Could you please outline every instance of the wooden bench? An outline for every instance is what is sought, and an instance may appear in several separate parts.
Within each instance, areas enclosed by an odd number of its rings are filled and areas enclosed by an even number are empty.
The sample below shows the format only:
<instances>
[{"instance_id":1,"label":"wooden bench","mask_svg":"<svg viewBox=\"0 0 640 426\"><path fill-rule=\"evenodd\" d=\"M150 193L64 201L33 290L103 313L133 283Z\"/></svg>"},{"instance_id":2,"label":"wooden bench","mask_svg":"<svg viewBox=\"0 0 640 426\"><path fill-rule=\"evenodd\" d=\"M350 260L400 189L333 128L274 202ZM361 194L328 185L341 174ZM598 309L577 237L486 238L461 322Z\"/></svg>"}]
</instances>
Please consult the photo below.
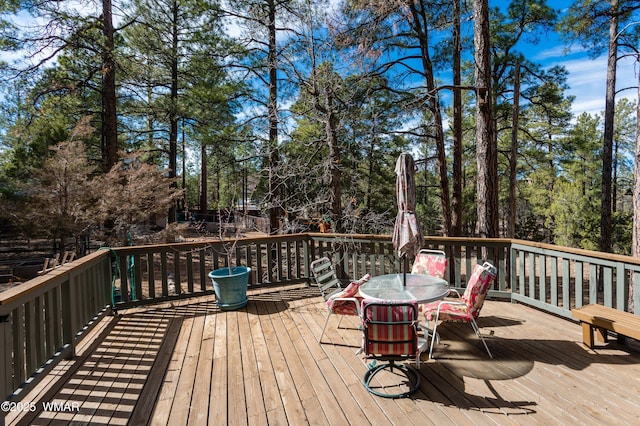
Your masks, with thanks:
<instances>
[{"instance_id":1,"label":"wooden bench","mask_svg":"<svg viewBox=\"0 0 640 426\"><path fill-rule=\"evenodd\" d=\"M583 343L590 348L594 349L594 330L596 333L600 342L607 342L607 331L612 331L617 333L617 339L619 343L624 343L625 337L629 337L640 340L640 316L601 305L594 304L590 304L579 308L572 309L572 315L580 321L582 327L583 337Z\"/></svg>"}]
</instances>

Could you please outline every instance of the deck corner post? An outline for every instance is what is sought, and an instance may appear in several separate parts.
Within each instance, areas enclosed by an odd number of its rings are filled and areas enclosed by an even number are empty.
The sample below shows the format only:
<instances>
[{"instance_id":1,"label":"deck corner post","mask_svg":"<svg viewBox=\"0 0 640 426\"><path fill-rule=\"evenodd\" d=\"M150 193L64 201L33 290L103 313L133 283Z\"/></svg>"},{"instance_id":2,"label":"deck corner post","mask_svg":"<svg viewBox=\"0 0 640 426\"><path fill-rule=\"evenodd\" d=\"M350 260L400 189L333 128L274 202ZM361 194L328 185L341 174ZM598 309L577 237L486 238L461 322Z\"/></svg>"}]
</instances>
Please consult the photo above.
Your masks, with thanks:
<instances>
[{"instance_id":1,"label":"deck corner post","mask_svg":"<svg viewBox=\"0 0 640 426\"><path fill-rule=\"evenodd\" d=\"M11 322L9 321L10 315L5 315L1 317L7 320L0 320L0 390L3 401L13 391L12 386L11 377L13 370L12 366L13 362L11 354L12 346L10 343L12 339L11 336ZM0 426L4 426L5 422L4 419L7 411L0 409Z\"/></svg>"}]
</instances>

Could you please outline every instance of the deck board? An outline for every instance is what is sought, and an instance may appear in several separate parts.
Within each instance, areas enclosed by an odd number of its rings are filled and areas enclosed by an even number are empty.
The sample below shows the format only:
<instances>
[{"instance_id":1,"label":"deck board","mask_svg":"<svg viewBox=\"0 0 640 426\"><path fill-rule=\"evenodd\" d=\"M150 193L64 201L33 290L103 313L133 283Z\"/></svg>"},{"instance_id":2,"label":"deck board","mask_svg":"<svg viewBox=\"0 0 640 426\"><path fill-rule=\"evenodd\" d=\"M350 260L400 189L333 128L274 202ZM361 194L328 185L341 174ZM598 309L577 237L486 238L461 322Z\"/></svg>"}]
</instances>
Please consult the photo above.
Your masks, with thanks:
<instances>
[{"instance_id":1,"label":"deck board","mask_svg":"<svg viewBox=\"0 0 640 426\"><path fill-rule=\"evenodd\" d=\"M491 360L468 324L445 324L438 328L442 341L434 351L435 359L421 362L421 388L410 398L391 400L371 396L360 382L368 363L355 353L361 341L356 318L347 317L338 328L339 316L331 317L322 345L317 342L324 323L326 309L316 290L302 285L252 290L247 308L229 312L219 311L212 296L123 311L121 317L107 317L91 332L95 339L82 341L73 360L61 362L28 396L39 409L22 417L10 412L5 421L9 425L25 424L42 425L75 422L85 424L147 424L172 426L213 424L250 425L309 424L313 425L378 424L452 425L461 424L530 425L558 423L573 424L635 424L640 412L640 401L634 397L640 393L640 343L630 339L625 346L613 341L590 350L583 345L580 325L522 305L488 300L478 322L494 356ZM42 403L55 401L79 404L80 411L44 411Z\"/></svg>"}]
</instances>

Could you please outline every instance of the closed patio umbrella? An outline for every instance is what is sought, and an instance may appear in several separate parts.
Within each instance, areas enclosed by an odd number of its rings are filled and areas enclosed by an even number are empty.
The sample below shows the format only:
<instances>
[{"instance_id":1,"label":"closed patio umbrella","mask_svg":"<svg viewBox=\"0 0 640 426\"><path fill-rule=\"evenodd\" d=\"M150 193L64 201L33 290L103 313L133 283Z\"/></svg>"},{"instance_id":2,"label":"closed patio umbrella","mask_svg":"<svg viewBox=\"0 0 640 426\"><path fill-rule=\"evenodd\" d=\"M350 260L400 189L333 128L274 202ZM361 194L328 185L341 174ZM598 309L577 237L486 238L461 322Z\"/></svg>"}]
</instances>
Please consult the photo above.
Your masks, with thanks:
<instances>
[{"instance_id":1,"label":"closed patio umbrella","mask_svg":"<svg viewBox=\"0 0 640 426\"><path fill-rule=\"evenodd\" d=\"M395 223L392 242L397 254L403 261L403 268L404 282L406 282L406 275L409 257L414 257L422 246L423 242L423 236L415 214L416 200L416 191L415 176L416 166L412 156L408 153L402 153L397 160L395 171L396 175L396 184L398 211Z\"/></svg>"}]
</instances>

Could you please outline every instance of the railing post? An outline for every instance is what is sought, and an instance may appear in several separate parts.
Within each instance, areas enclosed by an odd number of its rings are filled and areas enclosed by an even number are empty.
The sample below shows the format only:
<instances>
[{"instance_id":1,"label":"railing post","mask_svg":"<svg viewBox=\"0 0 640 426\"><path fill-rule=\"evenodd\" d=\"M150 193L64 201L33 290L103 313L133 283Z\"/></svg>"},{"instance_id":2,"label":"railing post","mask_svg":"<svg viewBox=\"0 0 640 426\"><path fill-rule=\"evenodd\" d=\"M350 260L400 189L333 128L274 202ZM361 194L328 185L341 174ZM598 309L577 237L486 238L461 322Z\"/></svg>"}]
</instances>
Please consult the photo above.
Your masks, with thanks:
<instances>
[{"instance_id":1,"label":"railing post","mask_svg":"<svg viewBox=\"0 0 640 426\"><path fill-rule=\"evenodd\" d=\"M10 314L3 312L0 315L0 390L3 400L12 393L12 377L14 369L12 357L12 338ZM6 413L4 410L0 410L0 425L4 425L4 420Z\"/></svg>"},{"instance_id":2,"label":"railing post","mask_svg":"<svg viewBox=\"0 0 640 426\"><path fill-rule=\"evenodd\" d=\"M634 287L633 296L633 304L635 313L638 314L640 311L640 272L632 272L632 278ZM627 290L625 299L628 300L629 295Z\"/></svg>"},{"instance_id":3,"label":"railing post","mask_svg":"<svg viewBox=\"0 0 640 426\"><path fill-rule=\"evenodd\" d=\"M66 349L67 351L65 358L68 359L72 359L75 355L75 339L74 326L77 321L77 298L76 291L73 292L71 280L68 280L61 285L62 299L62 318L63 346L68 345Z\"/></svg>"},{"instance_id":4,"label":"railing post","mask_svg":"<svg viewBox=\"0 0 640 426\"><path fill-rule=\"evenodd\" d=\"M312 251L309 249L310 245L313 249L312 240L308 236L303 242L303 254L304 276L309 280L311 276L310 271L310 264L312 260Z\"/></svg>"},{"instance_id":5,"label":"railing post","mask_svg":"<svg viewBox=\"0 0 640 426\"><path fill-rule=\"evenodd\" d=\"M509 255L510 261L508 278L512 296L511 298L513 302L513 294L517 292L517 282L516 278L517 272L517 251L514 247L513 242L509 242Z\"/></svg>"},{"instance_id":6,"label":"railing post","mask_svg":"<svg viewBox=\"0 0 640 426\"><path fill-rule=\"evenodd\" d=\"M628 292L629 286L625 284L627 283L626 277L626 273L624 264L618 264L616 271L615 301L615 307L620 310L628 311ZM632 277L633 273L630 274Z\"/></svg>"}]
</instances>

